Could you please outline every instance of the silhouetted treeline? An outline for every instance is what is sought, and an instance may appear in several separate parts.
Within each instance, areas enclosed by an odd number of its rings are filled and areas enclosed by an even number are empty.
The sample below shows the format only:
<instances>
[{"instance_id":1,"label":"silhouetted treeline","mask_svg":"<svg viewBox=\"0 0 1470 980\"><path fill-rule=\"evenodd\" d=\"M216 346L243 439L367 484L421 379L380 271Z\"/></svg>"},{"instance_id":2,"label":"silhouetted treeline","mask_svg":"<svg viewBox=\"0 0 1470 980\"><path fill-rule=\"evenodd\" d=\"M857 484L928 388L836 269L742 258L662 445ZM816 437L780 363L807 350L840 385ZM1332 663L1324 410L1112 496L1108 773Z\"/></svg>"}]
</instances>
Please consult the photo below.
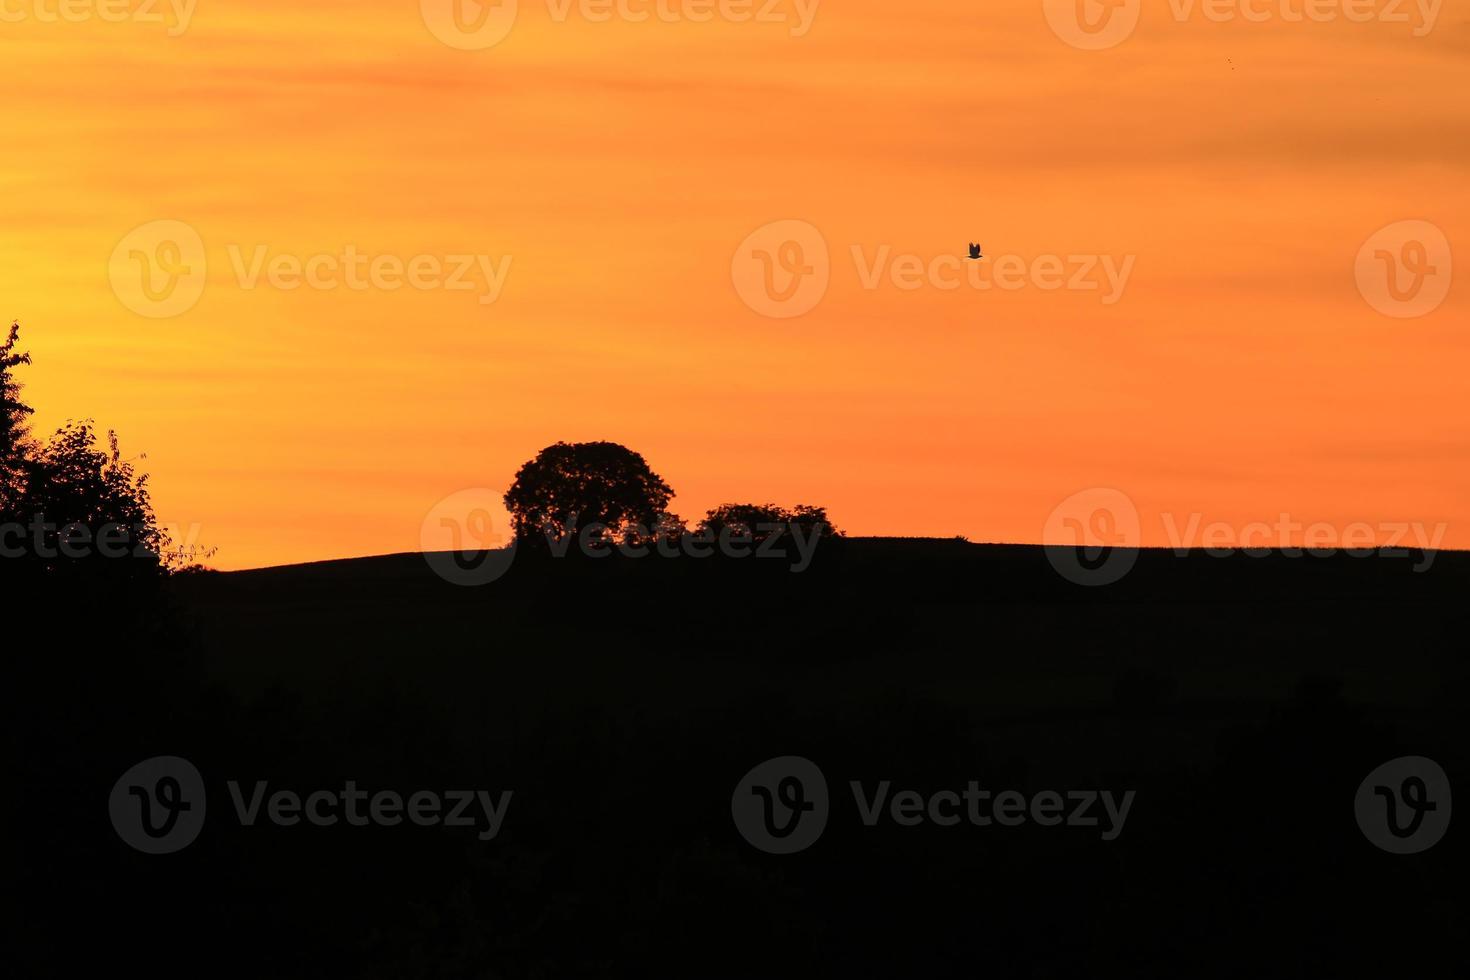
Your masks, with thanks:
<instances>
[{"instance_id":1,"label":"silhouetted treeline","mask_svg":"<svg viewBox=\"0 0 1470 980\"><path fill-rule=\"evenodd\" d=\"M762 545L777 539L802 539L815 543L843 537L822 507L800 504L791 510L772 504L723 504L709 511L692 532L681 517L667 509L675 491L640 454L614 442L559 443L547 447L519 469L503 500L511 515L518 548L531 555L555 554L562 557L601 553L612 548L656 550L663 544L666 553L674 554L687 536L708 544L712 555Z\"/></svg>"}]
</instances>

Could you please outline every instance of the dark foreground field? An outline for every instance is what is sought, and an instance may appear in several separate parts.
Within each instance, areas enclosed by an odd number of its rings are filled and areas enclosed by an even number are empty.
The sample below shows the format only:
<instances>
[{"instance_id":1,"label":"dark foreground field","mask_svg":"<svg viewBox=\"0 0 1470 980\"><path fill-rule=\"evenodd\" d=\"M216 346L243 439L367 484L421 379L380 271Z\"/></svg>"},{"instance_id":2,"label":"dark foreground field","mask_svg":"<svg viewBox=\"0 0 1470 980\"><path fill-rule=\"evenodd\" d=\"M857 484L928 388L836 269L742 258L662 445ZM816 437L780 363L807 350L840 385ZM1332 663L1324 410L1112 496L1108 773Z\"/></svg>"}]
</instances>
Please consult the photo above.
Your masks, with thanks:
<instances>
[{"instance_id":1,"label":"dark foreground field","mask_svg":"<svg viewBox=\"0 0 1470 980\"><path fill-rule=\"evenodd\" d=\"M859 539L826 550L800 575L776 560L517 561L502 579L481 588L455 588L414 555L171 579L164 596L38 595L32 607L45 638L7 648L11 823L7 883L20 900L8 956L22 977L66 975L73 958L101 954L159 975L278 977L843 976L1390 976L1464 974L1467 882L1463 823L1422 854L1392 854L1369 842L1355 815L1355 795L1374 767L1402 756L1428 756L1462 787L1470 765L1466 647L1470 554L1394 557L1213 558L1148 551L1120 583L1088 589L1061 578L1038 548ZM507 802L493 840L474 827L277 823L263 813L244 826L228 786L275 793L481 790ZM123 842L109 814L109 795L128 767L154 756L183 756L202 773L208 810L196 840L172 854L144 854ZM1122 824L1094 804L1096 824L938 825L924 803L865 824L858 795L967 791L1134 795ZM768 854L745 839L731 814L755 765L797 755L820 767L830 799L824 833L795 854Z\"/></svg>"}]
</instances>

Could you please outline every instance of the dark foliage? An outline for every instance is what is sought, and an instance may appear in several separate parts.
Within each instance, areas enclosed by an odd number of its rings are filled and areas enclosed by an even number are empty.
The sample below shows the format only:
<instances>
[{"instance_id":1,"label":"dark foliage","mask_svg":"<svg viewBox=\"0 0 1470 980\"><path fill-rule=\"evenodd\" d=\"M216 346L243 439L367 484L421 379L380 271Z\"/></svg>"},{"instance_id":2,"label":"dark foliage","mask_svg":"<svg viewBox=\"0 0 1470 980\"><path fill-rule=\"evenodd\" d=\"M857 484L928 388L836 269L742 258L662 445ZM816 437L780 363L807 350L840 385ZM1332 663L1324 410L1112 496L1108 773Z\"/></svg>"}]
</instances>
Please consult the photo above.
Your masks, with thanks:
<instances>
[{"instance_id":1,"label":"dark foliage","mask_svg":"<svg viewBox=\"0 0 1470 980\"><path fill-rule=\"evenodd\" d=\"M0 517L0 570L8 580L38 575L77 574L101 579L151 577L163 574L170 559L167 538L154 517L145 474L139 474L121 455L116 434L109 431L105 448L90 420L67 423L43 444L30 437L27 421L33 410L19 399L20 387L12 369L30 363L30 355L17 350L19 327L13 324L0 351Z\"/></svg>"},{"instance_id":2,"label":"dark foliage","mask_svg":"<svg viewBox=\"0 0 1470 980\"><path fill-rule=\"evenodd\" d=\"M818 532L824 539L844 536L828 518L825 508L800 504L790 510L768 503L764 504L725 504L707 512L695 532L711 537L717 537L722 533L736 535L760 542L777 533L789 533L792 528L800 528L809 534Z\"/></svg>"},{"instance_id":3,"label":"dark foliage","mask_svg":"<svg viewBox=\"0 0 1470 980\"><path fill-rule=\"evenodd\" d=\"M641 455L613 442L559 443L546 448L521 467L505 497L518 542L538 547L581 529L597 528L600 538L619 541L650 539L664 522L666 508L675 491L652 470Z\"/></svg>"},{"instance_id":4,"label":"dark foliage","mask_svg":"<svg viewBox=\"0 0 1470 980\"><path fill-rule=\"evenodd\" d=\"M18 350L19 324L14 322L9 328L5 342L0 347L0 520L14 521L21 511L19 498L24 480L23 464L31 447L27 419L34 411L20 400L21 386L12 373L14 368L30 363L30 354Z\"/></svg>"}]
</instances>

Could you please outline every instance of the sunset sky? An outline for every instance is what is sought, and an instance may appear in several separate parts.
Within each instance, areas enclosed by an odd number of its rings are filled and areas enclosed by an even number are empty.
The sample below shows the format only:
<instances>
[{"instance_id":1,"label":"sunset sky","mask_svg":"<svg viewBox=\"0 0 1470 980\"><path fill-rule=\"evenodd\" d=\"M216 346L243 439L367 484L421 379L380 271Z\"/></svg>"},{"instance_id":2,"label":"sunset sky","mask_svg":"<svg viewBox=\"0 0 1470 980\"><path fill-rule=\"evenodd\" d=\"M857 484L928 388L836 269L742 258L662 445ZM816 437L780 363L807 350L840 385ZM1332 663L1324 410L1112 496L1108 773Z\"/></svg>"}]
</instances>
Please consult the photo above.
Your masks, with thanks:
<instances>
[{"instance_id":1,"label":"sunset sky","mask_svg":"<svg viewBox=\"0 0 1470 980\"><path fill-rule=\"evenodd\" d=\"M641 452L678 493L672 508L691 522L724 500L822 504L849 534L960 535L986 541L1038 542L1055 507L1085 488L1116 488L1139 508L1144 544L1168 544L1163 514L1225 522L1444 523L1446 546L1470 548L1470 301L1462 281L1470 236L1470 10L1448 2L1431 23L1409 2L1410 22L1287 19L1303 0L1255 1L1267 20L1217 23L1181 0L1144 0L1136 30L1112 48L1084 51L1053 30L1042 2L825 0L802 31L796 0L773 3L782 21L695 20L700 4L662 0L678 21L588 20L578 3L521 0L508 34L484 51L447 45L428 28L438 0L199 0L185 23L158 2L164 21L52 18L58 0L0 0L5 96L0 101L0 317L19 319L35 365L20 372L41 434L76 416L119 431L125 456L145 453L160 519L194 529L222 569L413 550L435 502L470 487L504 490L519 465L551 442L611 439ZM299 287L248 279L253 258L340 256L348 249L368 258L479 256L462 288ZM172 316L140 315L115 286L139 226L178 221L197 233L205 257L197 302ZM764 225L802 221L821 234L831 271L827 290L805 314L746 302ZM1406 221L1439 229L1448 245L1423 241L1431 279L1392 316L1374 309L1358 253L1379 230ZM878 257L952 258L902 289ZM976 288L960 260L973 240L988 256ZM768 254L810 265L816 243L785 252L780 234ZM1019 271L1007 290L992 286L1004 262ZM489 304L485 266L506 276Z\"/></svg>"}]
</instances>

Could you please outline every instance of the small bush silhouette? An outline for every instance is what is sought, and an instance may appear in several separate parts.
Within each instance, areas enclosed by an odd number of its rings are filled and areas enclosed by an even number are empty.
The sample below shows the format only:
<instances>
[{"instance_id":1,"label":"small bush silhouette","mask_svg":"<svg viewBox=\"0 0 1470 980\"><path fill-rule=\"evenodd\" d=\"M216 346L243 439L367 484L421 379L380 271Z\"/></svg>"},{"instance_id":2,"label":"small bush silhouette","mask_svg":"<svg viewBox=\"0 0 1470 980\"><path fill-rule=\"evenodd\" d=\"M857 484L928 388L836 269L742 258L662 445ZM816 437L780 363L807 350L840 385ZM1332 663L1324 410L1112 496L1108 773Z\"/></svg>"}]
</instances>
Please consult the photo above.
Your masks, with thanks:
<instances>
[{"instance_id":1,"label":"small bush silhouette","mask_svg":"<svg viewBox=\"0 0 1470 980\"><path fill-rule=\"evenodd\" d=\"M816 534L824 538L840 537L844 534L831 523L824 507L798 504L794 509L788 510L773 504L748 504L724 504L708 512L696 529L696 533L713 538L719 537L722 533L760 543L773 535L799 530L804 538Z\"/></svg>"}]
</instances>

